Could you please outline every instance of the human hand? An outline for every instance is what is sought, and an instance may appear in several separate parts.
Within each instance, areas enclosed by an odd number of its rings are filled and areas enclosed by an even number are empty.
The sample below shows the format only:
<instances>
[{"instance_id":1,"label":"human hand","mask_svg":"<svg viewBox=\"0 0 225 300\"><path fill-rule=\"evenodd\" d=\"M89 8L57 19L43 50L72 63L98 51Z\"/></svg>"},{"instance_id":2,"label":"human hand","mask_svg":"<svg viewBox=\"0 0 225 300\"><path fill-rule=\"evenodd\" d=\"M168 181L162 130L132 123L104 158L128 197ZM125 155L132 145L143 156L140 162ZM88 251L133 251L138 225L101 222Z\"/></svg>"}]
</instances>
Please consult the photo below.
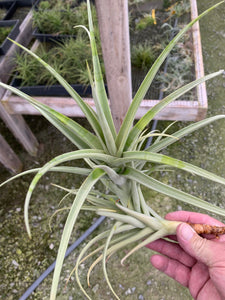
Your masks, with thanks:
<instances>
[{"instance_id":1,"label":"human hand","mask_svg":"<svg viewBox=\"0 0 225 300\"><path fill-rule=\"evenodd\" d=\"M183 223L178 226L176 237L170 237L178 241L178 243L171 242L161 239L153 242L147 245L148 248L163 254L163 255L156 254L151 257L151 262L154 267L171 277L186 287L188 287L193 298L197 300L225 300L225 234L216 239L215 236L206 235L202 239L188 224ZM169 220L213 225L218 226L224 226L224 224L215 219L203 214L184 211L178 211L167 214L166 219Z\"/></svg>"}]
</instances>

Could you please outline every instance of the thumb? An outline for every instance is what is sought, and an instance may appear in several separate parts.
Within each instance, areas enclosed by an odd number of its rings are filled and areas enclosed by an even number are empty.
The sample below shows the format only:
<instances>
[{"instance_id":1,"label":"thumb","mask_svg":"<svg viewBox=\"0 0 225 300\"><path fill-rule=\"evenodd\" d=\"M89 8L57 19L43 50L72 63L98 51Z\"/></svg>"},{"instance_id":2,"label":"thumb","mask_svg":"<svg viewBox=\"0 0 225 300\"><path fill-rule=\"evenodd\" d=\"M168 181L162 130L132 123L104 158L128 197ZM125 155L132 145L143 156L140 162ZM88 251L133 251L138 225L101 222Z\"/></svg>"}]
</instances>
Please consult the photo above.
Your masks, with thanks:
<instances>
[{"instance_id":1,"label":"thumb","mask_svg":"<svg viewBox=\"0 0 225 300\"><path fill-rule=\"evenodd\" d=\"M205 264L209 269L209 274L211 279L220 295L221 295L221 299L225 299L225 288L224 290L225 282L225 259L224 255L225 251L225 242L218 242L205 239L200 237L192 228L192 227L185 223L181 223L177 229L177 236L180 246L193 257L199 261Z\"/></svg>"},{"instance_id":2,"label":"thumb","mask_svg":"<svg viewBox=\"0 0 225 300\"><path fill-rule=\"evenodd\" d=\"M177 231L177 235L178 241L181 247L192 256L195 258L208 266L212 266L215 263L214 260L215 255L214 254L217 247L220 248L220 243L214 242L201 237L196 233L192 227L185 223L182 223L178 226ZM223 251L225 250L224 248Z\"/></svg>"}]
</instances>

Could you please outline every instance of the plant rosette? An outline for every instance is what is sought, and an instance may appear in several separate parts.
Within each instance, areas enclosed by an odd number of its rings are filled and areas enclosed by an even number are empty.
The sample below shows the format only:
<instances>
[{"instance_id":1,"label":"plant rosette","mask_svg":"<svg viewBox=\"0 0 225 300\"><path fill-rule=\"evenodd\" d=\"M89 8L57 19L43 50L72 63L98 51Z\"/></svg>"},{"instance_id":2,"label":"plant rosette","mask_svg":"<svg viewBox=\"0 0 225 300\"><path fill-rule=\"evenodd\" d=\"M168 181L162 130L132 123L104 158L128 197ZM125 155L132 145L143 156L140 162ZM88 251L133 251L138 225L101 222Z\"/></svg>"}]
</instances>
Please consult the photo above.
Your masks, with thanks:
<instances>
[{"instance_id":1,"label":"plant rosette","mask_svg":"<svg viewBox=\"0 0 225 300\"><path fill-rule=\"evenodd\" d=\"M89 29L86 28L91 44L94 76L89 74L96 108L96 112L86 103L54 69L35 54L22 46L19 46L35 58L49 70L65 88L81 108L92 129L90 132L75 121L61 114L11 86L0 82L1 86L26 99L48 120L64 134L78 149L74 151L57 156L40 168L26 171L6 181L30 173L36 173L30 185L26 196L24 210L25 223L29 237L31 237L31 232L29 224L29 205L33 191L41 178L48 172L64 172L86 177L77 190L63 188L70 194L74 194L74 200L70 207L63 231L59 248L54 272L50 298L52 300L56 299L58 285L66 251L72 231L76 223L80 210L89 210L113 219L114 223L110 229L97 235L83 247L77 259L74 271L78 285L88 299L91 299L87 292L81 284L78 271L80 266L86 259L98 254L98 258L93 262L88 272L88 285L91 272L98 263L102 262L103 270L106 281L116 299L119 299L111 284L107 273L106 262L115 253L131 244L135 244L122 260L122 264L133 253L153 241L175 233L179 222L165 220L154 211L144 197L141 187L143 186L194 206L225 217L225 210L206 201L162 182L154 178L154 172L159 171L168 167L182 170L202 177L225 186L225 179L217 175L186 162L162 154L159 152L183 137L217 120L224 119L225 115L220 115L208 118L189 125L168 136L165 129L163 133L147 132L146 127L153 118L167 105L202 82L223 74L223 70L207 75L183 86L164 98L150 110L133 126L134 120L138 108L158 70L172 49L190 27L213 9L219 6L223 1L215 5L204 12L180 31L162 52L148 72L130 106L118 133L116 132L102 78L100 63L98 57L91 14L90 4L87 0ZM62 164L82 158L86 163L86 167L82 168ZM151 136L155 137L154 143L146 149L145 145L146 140ZM99 245L97 249L90 250L95 243ZM102 187L99 191L98 186Z\"/></svg>"}]
</instances>

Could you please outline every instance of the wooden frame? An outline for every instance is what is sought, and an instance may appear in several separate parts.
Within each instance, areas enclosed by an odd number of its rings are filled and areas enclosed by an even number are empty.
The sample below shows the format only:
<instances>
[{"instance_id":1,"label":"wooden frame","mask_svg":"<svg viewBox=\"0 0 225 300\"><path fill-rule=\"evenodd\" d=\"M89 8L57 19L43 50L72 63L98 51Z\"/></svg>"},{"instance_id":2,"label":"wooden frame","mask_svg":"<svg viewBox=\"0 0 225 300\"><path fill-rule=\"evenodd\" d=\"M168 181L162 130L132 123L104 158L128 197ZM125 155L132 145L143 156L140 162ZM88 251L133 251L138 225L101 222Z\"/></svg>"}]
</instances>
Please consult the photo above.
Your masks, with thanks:
<instances>
[{"instance_id":1,"label":"wooden frame","mask_svg":"<svg viewBox=\"0 0 225 300\"><path fill-rule=\"evenodd\" d=\"M162 120L172 120L195 121L202 119L206 116L208 106L207 101L206 86L204 82L196 88L197 92L197 100L191 101L175 101L162 110L157 116L157 119ZM128 66L126 71L121 67L124 73L117 74L114 77L121 79L116 82L112 78L112 76L108 75L109 80L108 85L116 86L114 93L109 91L110 99L117 99L116 108L112 109L114 113L114 120L119 122L119 126L130 103L130 69ZM66 97L56 98L58 97L34 97L38 100L52 107L58 111L72 117L82 117L84 116L72 98ZM2 99L2 104L9 114L39 114L27 101L17 96L13 95L9 92L6 92ZM198 22L192 27L193 43L193 49L195 65L195 75L197 79L204 76L203 60L202 56L200 32ZM143 100L136 116L137 120L152 107L160 101L158 100ZM113 6L112 1L97 0L96 5L105 3L105 10L107 5L110 5L111 16L113 15L112 10L116 11L119 8L125 10L124 1L118 0L118 4ZM124 47L125 44L123 35L121 32L120 37L124 41L118 44L122 57L127 57L129 48ZM191 14L192 20L198 16L196 0L190 0L191 6ZM119 97L119 93L116 91L124 91L124 86L128 86L126 90L128 95L125 100L124 92L121 92L123 97ZM112 60L112 61L116 60L116 56L112 59L111 55L112 55L110 50L106 55L106 61ZM118 63L124 65L129 64L129 60L118 60ZM107 29L104 33L103 44L107 43ZM94 103L92 99L87 99L85 100L94 108ZM109 67L106 69L106 73L111 73L110 64L105 64ZM115 101L111 101L111 106L115 105ZM124 34L127 35L126 28L124 28ZM104 28L107 26L103 23L104 19L102 22ZM113 30L110 22L110 28L112 32ZM101 27L101 15L100 22L100 29ZM123 26L126 27L124 21ZM118 105L122 103L122 107ZM115 96L115 91L117 92Z\"/></svg>"},{"instance_id":2,"label":"wooden frame","mask_svg":"<svg viewBox=\"0 0 225 300\"><path fill-rule=\"evenodd\" d=\"M116 128L118 130L131 101L131 77L128 20L128 0L118 0L114 1L108 0L96 0L96 4L97 8L104 59L106 67L106 74L111 108ZM26 100L14 95L10 92L0 88L0 116L8 126L17 138L31 155L36 155L38 148L38 142L23 119L22 114L38 115L40 113L30 105ZM196 88L197 92L197 100L191 101L175 101L171 103L157 115L157 119L162 120L196 121L205 118L208 106L207 100L206 85L203 83ZM68 116L75 117L84 117L83 113L72 98L68 97L34 97L39 101L48 105L58 111ZM199 25L197 21L192 28L193 44L193 49L195 65L195 75L196 79L204 76L204 72ZM5 58L0 61L0 78L3 82L7 82L10 71L13 67L12 58L15 54L15 51L19 51L18 47L13 45ZM32 12L30 12L22 24L21 23L20 34L16 41L25 45L28 44L31 38L32 26ZM141 118L146 112L159 102L159 100L143 100L136 116L137 119ZM191 8L191 18L193 19L198 16L196 0L190 0ZM95 109L93 99L85 99L91 106Z\"/></svg>"},{"instance_id":3,"label":"wooden frame","mask_svg":"<svg viewBox=\"0 0 225 300\"><path fill-rule=\"evenodd\" d=\"M0 102L0 116L14 135L24 147L30 155L35 156L38 151L38 141L29 128L23 118L22 115L14 113L15 114L10 114L5 108L2 102ZM20 172L22 165L19 159L1 135L0 144L1 145L0 152L0 162L6 166L10 171L15 172ZM12 45L7 53L0 61L0 80L3 82L7 82L9 78L11 70L14 67L13 58L16 52L20 50L18 46ZM24 20L20 26L20 32L16 40L19 44L28 45L32 37L32 12L30 12ZM0 99L4 96L5 92L4 88L0 88Z\"/></svg>"},{"instance_id":4,"label":"wooden frame","mask_svg":"<svg viewBox=\"0 0 225 300\"><path fill-rule=\"evenodd\" d=\"M0 143L1 147L0 156L0 162L9 170L14 173L17 173L21 171L22 169L22 164L21 162L9 145L5 140L1 134L0 135Z\"/></svg>"}]
</instances>

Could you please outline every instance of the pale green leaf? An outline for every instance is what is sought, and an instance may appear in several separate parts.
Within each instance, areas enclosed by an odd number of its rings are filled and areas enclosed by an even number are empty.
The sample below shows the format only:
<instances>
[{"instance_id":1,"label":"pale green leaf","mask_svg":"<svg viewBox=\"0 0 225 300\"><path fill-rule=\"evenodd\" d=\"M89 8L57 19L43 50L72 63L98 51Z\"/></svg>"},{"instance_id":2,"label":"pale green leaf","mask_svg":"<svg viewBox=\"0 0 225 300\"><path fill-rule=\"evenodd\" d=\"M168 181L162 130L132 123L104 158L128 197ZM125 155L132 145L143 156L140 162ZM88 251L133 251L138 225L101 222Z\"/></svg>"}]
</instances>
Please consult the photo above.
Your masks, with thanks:
<instances>
[{"instance_id":1,"label":"pale green leaf","mask_svg":"<svg viewBox=\"0 0 225 300\"><path fill-rule=\"evenodd\" d=\"M30 199L32 195L33 191L41 177L53 167L61 163L74 160L88 158L99 159L106 162L109 162L114 158L110 156L105 154L104 153L104 152L100 150L84 149L86 150L79 150L67 153L65 153L56 157L44 165L38 172L33 179L30 185L26 196L24 208L24 215L26 228L29 236L31 236L28 217L28 211Z\"/></svg>"},{"instance_id":2,"label":"pale green leaf","mask_svg":"<svg viewBox=\"0 0 225 300\"><path fill-rule=\"evenodd\" d=\"M96 169L92 171L84 182L81 186L76 196L72 205L68 216L64 228L57 256L55 269L54 272L52 286L51 291L50 300L55 300L56 298L58 284L63 263L65 255L73 228L80 210L87 196L94 185L104 174L104 170Z\"/></svg>"},{"instance_id":3,"label":"pale green leaf","mask_svg":"<svg viewBox=\"0 0 225 300\"><path fill-rule=\"evenodd\" d=\"M88 176L91 171L90 169L86 168L73 167L65 166L60 166L58 167L54 167L50 169L49 170L49 171L56 172L60 172L74 174L84 175ZM5 184L6 184L11 181L25 175L33 173L36 173L42 169L40 168L34 168L36 169L27 170L18 174L14 175L16 176L11 177L7 180L0 184L0 188L1 187Z\"/></svg>"},{"instance_id":4,"label":"pale green leaf","mask_svg":"<svg viewBox=\"0 0 225 300\"><path fill-rule=\"evenodd\" d=\"M137 170L135 170L131 168L127 168L124 174L125 177L136 181L145 186L160 193L164 194L168 196L192 205L212 212L220 215L225 216L225 209L223 209L205 201L197 197L184 192L179 190L175 188L160 182L152 177L148 176Z\"/></svg>"},{"instance_id":5,"label":"pale green leaf","mask_svg":"<svg viewBox=\"0 0 225 300\"><path fill-rule=\"evenodd\" d=\"M95 40L94 29L92 21L90 2L87 0L88 16L90 36L91 47L92 53L92 57L94 73L94 85L93 87L95 90L96 107L98 115L99 121L101 123L108 150L112 154L116 154L116 147L115 143L116 133L115 127L113 121L105 88L102 75L101 68L97 51L97 48Z\"/></svg>"},{"instance_id":6,"label":"pale green leaf","mask_svg":"<svg viewBox=\"0 0 225 300\"><path fill-rule=\"evenodd\" d=\"M143 130L156 115L164 108L170 103L188 91L200 84L219 75L221 75L224 71L225 70L220 70L220 71L213 73L198 79L178 89L162 100L149 110L135 125L132 129L129 134L126 142L125 149L128 149L132 145Z\"/></svg>"},{"instance_id":7,"label":"pale green leaf","mask_svg":"<svg viewBox=\"0 0 225 300\"><path fill-rule=\"evenodd\" d=\"M109 280L106 268L106 265L107 253L111 240L117 229L118 228L119 228L121 224L120 222L116 222L112 228L108 236L104 247L103 254L102 263L103 269L103 273L106 281L110 289L117 300L121 300L120 299L112 287L112 286Z\"/></svg>"},{"instance_id":8,"label":"pale green leaf","mask_svg":"<svg viewBox=\"0 0 225 300\"><path fill-rule=\"evenodd\" d=\"M145 151L132 151L128 152L124 152L123 154L123 158L119 158L114 161L114 164L118 163L117 162L121 163L135 161L142 161L158 163L172 166L172 167L180 169L205 178L218 183L225 185L225 179L222 177L218 176L215 174L198 167L186 162L158 153L153 153Z\"/></svg>"},{"instance_id":9,"label":"pale green leaf","mask_svg":"<svg viewBox=\"0 0 225 300\"><path fill-rule=\"evenodd\" d=\"M25 99L39 111L43 115L59 130L72 142L79 148L83 149L88 148L93 148L102 149L102 146L98 138L89 131L73 120L58 112L44 104L35 100L35 99L27 95L21 91L13 87L0 82L0 86L12 91L12 92Z\"/></svg>"},{"instance_id":10,"label":"pale green leaf","mask_svg":"<svg viewBox=\"0 0 225 300\"><path fill-rule=\"evenodd\" d=\"M95 112L80 96L70 85L66 80L49 65L39 57L36 54L20 44L10 39L9 40L11 41L35 58L52 74L65 89L69 94L76 102L86 117L95 132L98 136L103 136L102 130L99 123Z\"/></svg>"},{"instance_id":11,"label":"pale green leaf","mask_svg":"<svg viewBox=\"0 0 225 300\"><path fill-rule=\"evenodd\" d=\"M187 126L178 131L174 133L173 132L173 137L180 139L185 136L193 132L198 130L203 127L215 121L225 118L225 115L217 115L197 122ZM155 143L146 149L147 150L153 152L158 152L167 147L177 141L173 138L167 137L169 138L165 138L156 143Z\"/></svg>"}]
</instances>

